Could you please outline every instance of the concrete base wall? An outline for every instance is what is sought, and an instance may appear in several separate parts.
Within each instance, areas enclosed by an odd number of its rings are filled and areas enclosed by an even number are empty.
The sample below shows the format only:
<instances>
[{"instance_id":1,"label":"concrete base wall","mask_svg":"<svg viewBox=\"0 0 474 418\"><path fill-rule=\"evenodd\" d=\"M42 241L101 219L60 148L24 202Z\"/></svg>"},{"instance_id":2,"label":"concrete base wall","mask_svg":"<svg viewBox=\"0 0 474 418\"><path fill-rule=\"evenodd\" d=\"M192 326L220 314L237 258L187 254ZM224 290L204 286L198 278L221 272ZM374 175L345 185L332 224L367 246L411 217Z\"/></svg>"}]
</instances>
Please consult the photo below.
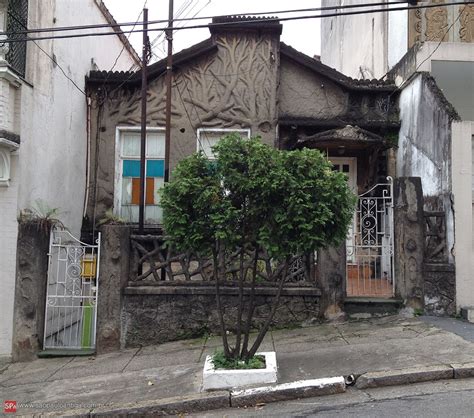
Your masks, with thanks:
<instances>
[{"instance_id":1,"label":"concrete base wall","mask_svg":"<svg viewBox=\"0 0 474 418\"><path fill-rule=\"evenodd\" d=\"M124 295L122 317L122 347L130 347L157 344L175 340L197 337L207 333L219 333L219 327L214 286L204 284L200 286L163 286L129 287L125 289ZM273 327L283 327L300 324L305 321L311 322L319 317L319 290L311 287L283 289L283 294L272 324ZM267 319L274 297L276 288L258 288L255 301L256 305L253 327L257 328ZM238 288L222 288L222 303L225 308L225 318L230 331L233 331L232 325L237 312Z\"/></svg>"},{"instance_id":2,"label":"concrete base wall","mask_svg":"<svg viewBox=\"0 0 474 418\"><path fill-rule=\"evenodd\" d=\"M49 236L49 225L42 225L36 222L20 222L18 232L17 263L14 314L14 326L12 356L14 361L26 361L35 359L38 352L42 349L43 339L48 264Z\"/></svg>"}]
</instances>

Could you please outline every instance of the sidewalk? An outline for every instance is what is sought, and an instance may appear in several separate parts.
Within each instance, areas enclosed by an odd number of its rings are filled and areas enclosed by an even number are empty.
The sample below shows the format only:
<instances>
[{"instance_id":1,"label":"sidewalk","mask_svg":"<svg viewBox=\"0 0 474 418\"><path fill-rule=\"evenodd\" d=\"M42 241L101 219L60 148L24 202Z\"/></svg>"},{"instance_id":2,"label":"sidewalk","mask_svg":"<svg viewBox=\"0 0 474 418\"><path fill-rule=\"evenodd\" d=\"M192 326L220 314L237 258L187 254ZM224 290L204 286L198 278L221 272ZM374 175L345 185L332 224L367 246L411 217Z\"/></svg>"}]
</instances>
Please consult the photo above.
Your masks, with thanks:
<instances>
[{"instance_id":1,"label":"sidewalk","mask_svg":"<svg viewBox=\"0 0 474 418\"><path fill-rule=\"evenodd\" d=\"M131 406L173 397L178 404L184 397L200 397L202 367L206 355L214 352L221 344L218 336L134 349L93 357L39 359L32 362L11 364L0 371L0 400L16 400L19 414L26 414L67 411L71 414L86 414L122 408L126 404ZM474 362L474 343L445 329L434 326L430 322L453 331L462 330L465 335L474 336L474 325L451 319L440 321L428 318L419 319L394 316L389 317L337 324L326 324L303 328L269 332L261 347L261 351L276 350L279 369L279 384L297 380L327 377L422 366ZM30 404L26 409L19 404Z\"/></svg>"}]
</instances>

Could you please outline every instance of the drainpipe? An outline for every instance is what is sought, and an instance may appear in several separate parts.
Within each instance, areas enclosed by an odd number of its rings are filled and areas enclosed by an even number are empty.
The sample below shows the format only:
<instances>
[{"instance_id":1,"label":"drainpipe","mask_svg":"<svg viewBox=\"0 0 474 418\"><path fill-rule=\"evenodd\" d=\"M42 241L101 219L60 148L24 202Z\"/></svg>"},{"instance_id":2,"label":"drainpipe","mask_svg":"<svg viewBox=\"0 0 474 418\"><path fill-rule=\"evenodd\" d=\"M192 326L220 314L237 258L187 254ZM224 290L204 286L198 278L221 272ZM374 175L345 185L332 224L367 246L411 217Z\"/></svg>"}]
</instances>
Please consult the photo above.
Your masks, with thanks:
<instances>
[{"instance_id":1,"label":"drainpipe","mask_svg":"<svg viewBox=\"0 0 474 418\"><path fill-rule=\"evenodd\" d=\"M90 160L91 138L91 99L89 95L86 99L87 110L86 137L87 135L86 143L87 141L86 160L86 186L84 202L83 213L83 219L86 215L88 205L90 186Z\"/></svg>"}]
</instances>

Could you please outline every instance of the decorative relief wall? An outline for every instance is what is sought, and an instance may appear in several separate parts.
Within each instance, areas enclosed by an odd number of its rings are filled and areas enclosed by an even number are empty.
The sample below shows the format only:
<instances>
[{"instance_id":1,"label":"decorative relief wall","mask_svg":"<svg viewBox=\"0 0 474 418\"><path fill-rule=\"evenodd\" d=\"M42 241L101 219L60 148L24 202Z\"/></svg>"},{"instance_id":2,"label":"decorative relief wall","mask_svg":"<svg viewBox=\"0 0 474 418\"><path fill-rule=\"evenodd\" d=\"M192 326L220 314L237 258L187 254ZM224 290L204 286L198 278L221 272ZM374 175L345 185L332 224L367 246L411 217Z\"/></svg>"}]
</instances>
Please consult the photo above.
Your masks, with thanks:
<instances>
[{"instance_id":1,"label":"decorative relief wall","mask_svg":"<svg viewBox=\"0 0 474 418\"><path fill-rule=\"evenodd\" d=\"M413 46L414 43L427 41L438 42L474 42L474 5L457 5L445 6L446 0L431 0L419 2L420 5L429 4L440 4L440 6L431 8L410 10L409 15L409 47Z\"/></svg>"},{"instance_id":2,"label":"decorative relief wall","mask_svg":"<svg viewBox=\"0 0 474 418\"><path fill-rule=\"evenodd\" d=\"M474 5L466 5L461 7L462 15L461 13L460 21L461 25L459 30L459 34L461 41L466 42L474 42Z\"/></svg>"},{"instance_id":3,"label":"decorative relief wall","mask_svg":"<svg viewBox=\"0 0 474 418\"><path fill-rule=\"evenodd\" d=\"M276 124L276 40L271 36L240 35L217 37L218 53L203 58L191 64L186 64L185 68L178 68L174 74L172 98L172 124L177 127L184 119L192 124L193 130L202 127L231 127L252 128L252 132L269 132ZM127 124L138 125L140 121L140 89L130 90L122 88L109 91L107 97L109 105L106 117L117 118L118 124ZM150 84L148 93L147 118L153 124L164 124L166 91L163 75Z\"/></svg>"}]
</instances>

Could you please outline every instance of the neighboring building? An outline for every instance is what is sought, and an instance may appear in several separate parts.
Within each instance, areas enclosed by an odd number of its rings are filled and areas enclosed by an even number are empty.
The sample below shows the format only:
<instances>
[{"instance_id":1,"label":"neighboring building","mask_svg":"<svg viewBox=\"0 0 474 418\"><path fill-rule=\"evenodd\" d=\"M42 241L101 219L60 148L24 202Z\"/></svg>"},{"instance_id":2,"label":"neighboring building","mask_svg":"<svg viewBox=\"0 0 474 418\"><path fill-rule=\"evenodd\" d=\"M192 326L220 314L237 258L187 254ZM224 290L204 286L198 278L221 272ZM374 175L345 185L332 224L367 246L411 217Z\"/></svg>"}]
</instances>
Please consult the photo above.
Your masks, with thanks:
<instances>
[{"instance_id":1,"label":"neighboring building","mask_svg":"<svg viewBox=\"0 0 474 418\"><path fill-rule=\"evenodd\" d=\"M474 4L444 6L445 0L418 1L418 5L432 4L436 7L394 12L330 17L322 21L322 62L350 76L393 80L401 91L399 104L401 125L398 147L396 172L398 176L421 176L427 219L427 250L430 261L425 267L425 302L428 310L435 313L453 313L461 308L474 307L474 226L473 222L474 158ZM333 0L323 0L322 6L335 5ZM453 266L457 271L455 281L451 279ZM348 0L344 5L361 3L356 0Z\"/></svg>"},{"instance_id":2,"label":"neighboring building","mask_svg":"<svg viewBox=\"0 0 474 418\"><path fill-rule=\"evenodd\" d=\"M17 218L21 210L34 207L37 200L41 200L40 206L51 209L58 208L59 218L73 234L79 235L83 216L86 179L91 169L87 164L90 145L88 131L88 100L80 90L85 91L85 76L92 69L110 69L115 64L115 69L128 70L139 63L139 58L122 33L115 36L91 37L40 41L3 44L0 51L0 246L0 356L9 356L11 352L15 285L17 235L18 227ZM0 31L15 32L29 28L116 23L101 0L0 0ZM13 39L24 35L12 35Z\"/></svg>"}]
</instances>

